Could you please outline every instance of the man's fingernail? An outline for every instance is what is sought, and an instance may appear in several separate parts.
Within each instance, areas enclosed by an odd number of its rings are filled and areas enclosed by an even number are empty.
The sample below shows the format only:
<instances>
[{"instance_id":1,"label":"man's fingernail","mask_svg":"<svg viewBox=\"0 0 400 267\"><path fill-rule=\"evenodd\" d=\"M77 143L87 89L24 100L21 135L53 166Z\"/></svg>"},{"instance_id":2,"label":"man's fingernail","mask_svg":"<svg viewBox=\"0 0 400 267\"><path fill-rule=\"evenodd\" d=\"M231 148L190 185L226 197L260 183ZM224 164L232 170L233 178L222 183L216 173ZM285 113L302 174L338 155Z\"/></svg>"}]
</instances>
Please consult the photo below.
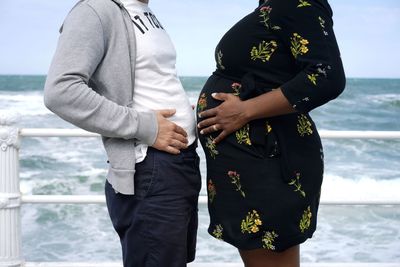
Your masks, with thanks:
<instances>
[{"instance_id":1,"label":"man's fingernail","mask_svg":"<svg viewBox=\"0 0 400 267\"><path fill-rule=\"evenodd\" d=\"M204 130L202 130L201 129L200 134L204 134Z\"/></svg>"},{"instance_id":2,"label":"man's fingernail","mask_svg":"<svg viewBox=\"0 0 400 267\"><path fill-rule=\"evenodd\" d=\"M198 113L198 117L201 118L201 113Z\"/></svg>"},{"instance_id":3,"label":"man's fingernail","mask_svg":"<svg viewBox=\"0 0 400 267\"><path fill-rule=\"evenodd\" d=\"M197 126L199 129L201 127L199 123Z\"/></svg>"},{"instance_id":4,"label":"man's fingernail","mask_svg":"<svg viewBox=\"0 0 400 267\"><path fill-rule=\"evenodd\" d=\"M213 93L211 94L213 98L214 97L216 96L216 93Z\"/></svg>"}]
</instances>

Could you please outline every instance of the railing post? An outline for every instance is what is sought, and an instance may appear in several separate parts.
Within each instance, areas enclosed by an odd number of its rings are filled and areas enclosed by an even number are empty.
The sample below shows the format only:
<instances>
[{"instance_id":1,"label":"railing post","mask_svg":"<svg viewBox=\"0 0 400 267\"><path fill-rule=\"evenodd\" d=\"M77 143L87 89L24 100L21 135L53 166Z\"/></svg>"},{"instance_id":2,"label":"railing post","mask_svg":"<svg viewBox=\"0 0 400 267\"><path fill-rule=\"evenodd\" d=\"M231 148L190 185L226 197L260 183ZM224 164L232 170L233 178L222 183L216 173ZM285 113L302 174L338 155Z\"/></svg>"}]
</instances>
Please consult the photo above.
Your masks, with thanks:
<instances>
[{"instance_id":1,"label":"railing post","mask_svg":"<svg viewBox=\"0 0 400 267\"><path fill-rule=\"evenodd\" d=\"M17 127L13 126L17 119L17 115L4 114L0 114L0 266L15 267L23 266L23 261L21 245L21 227L20 216L21 196L19 188L19 150L20 144L19 131Z\"/></svg>"}]
</instances>

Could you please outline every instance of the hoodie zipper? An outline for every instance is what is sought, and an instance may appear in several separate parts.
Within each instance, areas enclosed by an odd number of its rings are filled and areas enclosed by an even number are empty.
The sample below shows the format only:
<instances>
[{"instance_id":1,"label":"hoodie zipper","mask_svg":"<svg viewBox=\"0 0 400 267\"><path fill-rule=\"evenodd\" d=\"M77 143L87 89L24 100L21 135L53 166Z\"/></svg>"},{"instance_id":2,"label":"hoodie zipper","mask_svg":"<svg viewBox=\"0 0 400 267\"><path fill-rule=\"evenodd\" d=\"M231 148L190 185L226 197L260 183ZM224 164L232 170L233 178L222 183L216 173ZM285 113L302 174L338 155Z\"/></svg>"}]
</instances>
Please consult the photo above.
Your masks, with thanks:
<instances>
[{"instance_id":1,"label":"hoodie zipper","mask_svg":"<svg viewBox=\"0 0 400 267\"><path fill-rule=\"evenodd\" d=\"M128 103L132 103L133 97L133 91L135 79L135 73L133 70L133 66L135 65L136 57L134 60L132 57L132 46L131 41L129 38L129 25L127 25L127 20L131 21L131 17L130 17L129 13L121 2L117 0L111 0L115 3L120 7L122 13L126 31L127 33L128 53L129 53L131 73L131 97ZM134 39L135 37L135 33L133 30L132 35Z\"/></svg>"}]
</instances>

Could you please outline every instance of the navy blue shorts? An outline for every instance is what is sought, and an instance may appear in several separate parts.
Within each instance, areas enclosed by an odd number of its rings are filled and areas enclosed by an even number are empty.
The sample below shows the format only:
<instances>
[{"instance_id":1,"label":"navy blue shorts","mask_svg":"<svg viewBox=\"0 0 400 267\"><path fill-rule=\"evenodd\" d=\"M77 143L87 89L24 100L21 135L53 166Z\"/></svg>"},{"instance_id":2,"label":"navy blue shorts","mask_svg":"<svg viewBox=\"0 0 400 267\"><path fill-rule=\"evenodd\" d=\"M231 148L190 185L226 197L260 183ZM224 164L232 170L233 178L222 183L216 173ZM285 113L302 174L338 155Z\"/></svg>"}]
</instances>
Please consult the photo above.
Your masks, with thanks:
<instances>
[{"instance_id":1,"label":"navy blue shorts","mask_svg":"<svg viewBox=\"0 0 400 267\"><path fill-rule=\"evenodd\" d=\"M178 155L173 155L149 147L145 161L136 164L135 183L135 195L127 195L116 193L110 184L106 181L105 191L107 206L112 223L120 238L122 249L124 267L181 267L194 260L195 256L197 230L198 224L198 197L201 186L201 177L199 167L199 158L196 152L196 146L192 145Z\"/></svg>"}]
</instances>

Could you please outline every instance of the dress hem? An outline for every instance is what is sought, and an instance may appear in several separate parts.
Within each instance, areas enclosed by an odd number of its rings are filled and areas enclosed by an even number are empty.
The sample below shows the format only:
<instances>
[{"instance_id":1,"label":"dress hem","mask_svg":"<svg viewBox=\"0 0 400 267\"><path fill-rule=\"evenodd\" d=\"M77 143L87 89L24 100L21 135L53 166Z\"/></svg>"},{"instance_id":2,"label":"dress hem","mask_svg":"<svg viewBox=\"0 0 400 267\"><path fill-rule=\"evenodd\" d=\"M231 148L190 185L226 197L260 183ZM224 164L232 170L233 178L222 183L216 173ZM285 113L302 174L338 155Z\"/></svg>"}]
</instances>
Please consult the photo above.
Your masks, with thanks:
<instances>
[{"instance_id":1,"label":"dress hem","mask_svg":"<svg viewBox=\"0 0 400 267\"><path fill-rule=\"evenodd\" d=\"M312 237L316 229L311 229L305 234L288 237L285 238L289 239L289 241L273 250L269 250L271 251L276 252L283 252L288 249L294 246L299 245L303 243ZM208 233L213 237L218 240L225 242L235 247L240 250L244 250L244 251L248 250L263 249L262 243L260 242L259 246L240 246L231 241L222 239L219 239L212 235L212 233L210 229L208 229Z\"/></svg>"}]
</instances>

